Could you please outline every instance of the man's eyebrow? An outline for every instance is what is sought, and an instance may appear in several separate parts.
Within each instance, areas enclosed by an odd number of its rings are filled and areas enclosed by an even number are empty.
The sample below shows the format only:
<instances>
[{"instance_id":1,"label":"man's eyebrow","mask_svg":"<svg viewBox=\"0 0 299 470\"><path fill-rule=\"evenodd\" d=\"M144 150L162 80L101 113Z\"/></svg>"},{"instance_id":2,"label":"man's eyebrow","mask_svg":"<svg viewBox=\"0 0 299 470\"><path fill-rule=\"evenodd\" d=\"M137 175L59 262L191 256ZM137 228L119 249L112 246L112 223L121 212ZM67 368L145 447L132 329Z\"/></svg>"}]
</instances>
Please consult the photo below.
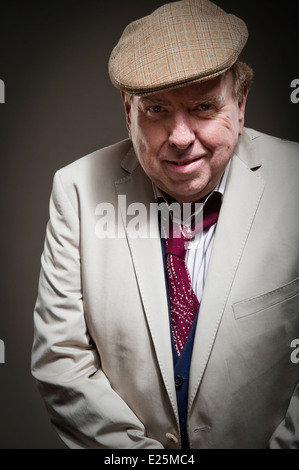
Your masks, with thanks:
<instances>
[{"instance_id":1,"label":"man's eyebrow","mask_svg":"<svg viewBox=\"0 0 299 470\"><path fill-rule=\"evenodd\" d=\"M202 104L209 104L218 106L222 106L224 104L225 100L223 96L221 95L213 95L209 96L205 96L198 98L193 99L189 102L185 101L187 105L196 106ZM166 106L170 104L165 100L161 98L142 97L141 102L145 105L151 106L156 105Z\"/></svg>"},{"instance_id":2,"label":"man's eyebrow","mask_svg":"<svg viewBox=\"0 0 299 470\"><path fill-rule=\"evenodd\" d=\"M150 106L157 105L165 106L169 103L168 102L162 99L158 98L153 99L150 97L142 97L141 100L142 103L146 105L152 105Z\"/></svg>"},{"instance_id":3,"label":"man's eyebrow","mask_svg":"<svg viewBox=\"0 0 299 470\"><path fill-rule=\"evenodd\" d=\"M203 104L211 104L221 106L224 104L225 100L223 96L224 95L213 95L211 96L204 96L193 101L193 104L198 105L205 103Z\"/></svg>"}]
</instances>

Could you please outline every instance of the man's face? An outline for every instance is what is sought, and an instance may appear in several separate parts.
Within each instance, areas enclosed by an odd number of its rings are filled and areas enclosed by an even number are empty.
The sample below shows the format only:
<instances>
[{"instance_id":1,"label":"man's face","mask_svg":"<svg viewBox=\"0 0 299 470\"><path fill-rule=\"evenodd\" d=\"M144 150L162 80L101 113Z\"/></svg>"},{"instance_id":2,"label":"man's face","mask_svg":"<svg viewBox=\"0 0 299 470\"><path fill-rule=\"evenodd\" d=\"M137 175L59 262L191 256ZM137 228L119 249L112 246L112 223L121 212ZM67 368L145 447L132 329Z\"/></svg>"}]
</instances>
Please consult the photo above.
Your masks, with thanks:
<instances>
[{"instance_id":1,"label":"man's face","mask_svg":"<svg viewBox=\"0 0 299 470\"><path fill-rule=\"evenodd\" d=\"M173 197L180 203L199 201L216 187L231 157L244 123L244 113L246 97L240 103L232 97L233 84L232 73L230 72L205 82L198 83L167 91L154 94L147 97L135 96L130 100L122 93L126 113L128 130L137 156L145 172L149 177L160 189Z\"/></svg>"}]
</instances>

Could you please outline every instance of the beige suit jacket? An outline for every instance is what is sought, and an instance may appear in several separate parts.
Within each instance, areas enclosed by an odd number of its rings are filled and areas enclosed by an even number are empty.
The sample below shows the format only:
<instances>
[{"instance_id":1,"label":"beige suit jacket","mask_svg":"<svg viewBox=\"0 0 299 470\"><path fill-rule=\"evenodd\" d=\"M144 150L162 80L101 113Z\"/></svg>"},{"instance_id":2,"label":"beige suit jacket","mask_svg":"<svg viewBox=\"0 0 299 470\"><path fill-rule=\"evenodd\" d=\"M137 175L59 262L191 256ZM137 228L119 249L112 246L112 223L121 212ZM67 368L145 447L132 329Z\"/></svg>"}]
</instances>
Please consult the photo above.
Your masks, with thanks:
<instances>
[{"instance_id":1,"label":"beige suit jacket","mask_svg":"<svg viewBox=\"0 0 299 470\"><path fill-rule=\"evenodd\" d=\"M126 207L117 208L118 196L125 196L127 206L139 201L147 207L155 202L151 182L140 167L130 141L126 140L85 157L60 170L55 175L34 320L35 333L32 357L32 368L53 423L64 442L71 448L122 448L180 449L180 437L173 369L168 307L162 256L157 221L152 228L156 237L138 238L125 234L131 219ZM191 448L209 449L244 448L299 448L299 365L291 360L291 342L299 337L298 280L298 258L299 146L245 128L232 159L199 314L191 363L188 405L188 432ZM100 239L96 229L99 218L97 206L104 202L113 203L118 228L125 236Z\"/></svg>"}]
</instances>

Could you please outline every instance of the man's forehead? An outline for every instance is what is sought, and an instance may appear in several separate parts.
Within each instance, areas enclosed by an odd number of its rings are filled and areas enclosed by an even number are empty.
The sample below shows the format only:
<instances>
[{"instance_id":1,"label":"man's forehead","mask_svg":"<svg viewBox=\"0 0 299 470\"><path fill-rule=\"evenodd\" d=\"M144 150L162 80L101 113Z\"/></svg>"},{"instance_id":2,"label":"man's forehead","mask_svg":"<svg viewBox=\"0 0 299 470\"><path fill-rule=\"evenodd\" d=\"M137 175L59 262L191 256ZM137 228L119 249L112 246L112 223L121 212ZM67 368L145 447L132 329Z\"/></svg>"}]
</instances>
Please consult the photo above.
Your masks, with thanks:
<instances>
[{"instance_id":1,"label":"man's forehead","mask_svg":"<svg viewBox=\"0 0 299 470\"><path fill-rule=\"evenodd\" d=\"M151 105L152 104L166 105L176 101L193 102L201 102L204 100L208 100L211 102L222 102L227 95L227 91L232 91L232 80L229 80L228 74L223 75L206 81L180 87L170 90L163 91L144 96L138 96L138 100L142 103Z\"/></svg>"}]
</instances>

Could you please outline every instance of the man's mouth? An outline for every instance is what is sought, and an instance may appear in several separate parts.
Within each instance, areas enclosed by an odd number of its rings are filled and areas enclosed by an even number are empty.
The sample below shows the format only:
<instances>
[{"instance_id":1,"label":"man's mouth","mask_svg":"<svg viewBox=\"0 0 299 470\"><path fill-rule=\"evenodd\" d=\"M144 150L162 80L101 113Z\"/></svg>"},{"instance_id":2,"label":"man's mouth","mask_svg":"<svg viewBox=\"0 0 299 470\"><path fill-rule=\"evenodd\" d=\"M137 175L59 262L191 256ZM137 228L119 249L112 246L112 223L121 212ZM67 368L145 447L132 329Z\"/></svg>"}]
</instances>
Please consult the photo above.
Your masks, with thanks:
<instances>
[{"instance_id":1,"label":"man's mouth","mask_svg":"<svg viewBox=\"0 0 299 470\"><path fill-rule=\"evenodd\" d=\"M202 158L198 157L196 158L185 160L181 161L183 160L178 161L168 160L167 163L174 165L178 167L186 167L197 162Z\"/></svg>"},{"instance_id":2,"label":"man's mouth","mask_svg":"<svg viewBox=\"0 0 299 470\"><path fill-rule=\"evenodd\" d=\"M172 162L174 163L178 166L182 166L187 165L197 160L198 159L193 159L195 160L184 161L186 162L182 161L184 162Z\"/></svg>"}]
</instances>

